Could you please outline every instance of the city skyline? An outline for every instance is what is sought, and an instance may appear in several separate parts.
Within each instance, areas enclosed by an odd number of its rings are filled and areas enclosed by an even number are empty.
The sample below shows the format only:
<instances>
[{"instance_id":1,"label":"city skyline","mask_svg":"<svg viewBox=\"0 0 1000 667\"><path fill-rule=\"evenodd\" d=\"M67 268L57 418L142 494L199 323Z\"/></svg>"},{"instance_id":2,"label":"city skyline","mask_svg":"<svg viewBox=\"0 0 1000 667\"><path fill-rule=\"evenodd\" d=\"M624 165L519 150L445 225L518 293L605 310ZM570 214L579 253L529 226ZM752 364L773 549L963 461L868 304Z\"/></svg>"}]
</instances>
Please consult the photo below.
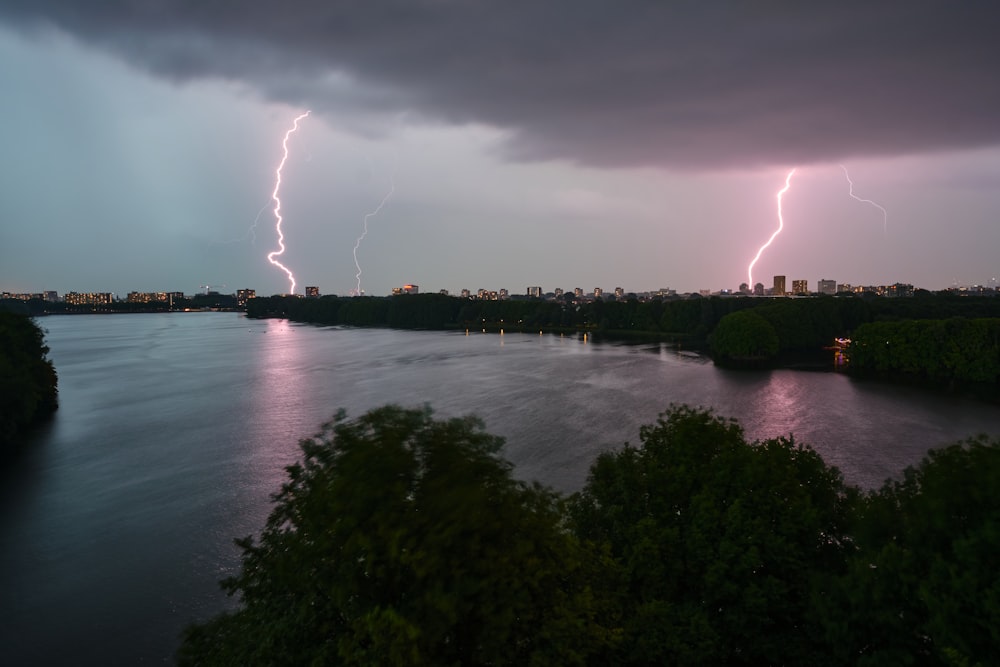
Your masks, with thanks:
<instances>
[{"instance_id":1,"label":"city skyline","mask_svg":"<svg viewBox=\"0 0 1000 667\"><path fill-rule=\"evenodd\" d=\"M204 285L250 286L262 295L287 292L286 277L265 259L277 245L270 199L283 136L299 113L312 110L292 138L281 191L288 264L301 286L318 286L321 293L347 295L356 285L355 243L368 230L357 256L363 291L378 296L412 280L434 291L540 285L690 291L737 289L754 254L778 227L776 198L791 167L797 170L783 199L784 228L754 267L755 283L779 274L813 283L823 276L871 286L904 281L929 290L989 283L1000 273L1000 129L994 119L1000 84L992 71L1000 50L991 30L1000 10L987 3L809 6L782 1L751 11L739 3L667 7L556 2L531 10L488 1L471 7L417 1L405 13L378 1L343 14L336 6L302 0L288 4L284 21L275 24L271 6L249 1L239 17L168 6L151 13L127 0L111 12L58 0L0 7L0 63L6 103L0 110L0 136L6 155L0 175L0 291L196 291Z\"/></svg>"},{"instance_id":2,"label":"city skyline","mask_svg":"<svg viewBox=\"0 0 1000 667\"><path fill-rule=\"evenodd\" d=\"M815 288L809 288L810 281L806 279L787 280L785 275L773 275L771 287L757 281L753 287L744 282L735 288L705 289L682 292L668 287L644 289L627 289L618 285L610 289L600 286L585 289L577 286L571 288L530 285L512 290L507 287L445 288L422 290L414 283L394 287L384 294L347 294L325 293L317 286L305 285L299 293L260 294L259 297L278 296L295 296L309 298L325 296L347 297L360 296L393 296L403 294L440 293L463 298L560 298L564 293L587 299L598 297L620 300L637 296L641 298L703 296L763 296L834 295L843 292L889 294L896 296L911 293L915 290L934 292L952 291L986 293L998 291L998 280L993 279L986 283L954 285L936 289L899 281L887 284L858 284L823 278L815 280ZM13 291L0 288L0 298L26 300L35 298L47 301L92 300L96 302L125 301L147 302L172 298L189 298L212 295L232 296L243 300L258 297L256 288L248 287L227 290L225 285L199 285L204 292L186 292L182 290L128 291L124 293L101 291L72 290L65 292L54 290Z\"/></svg>"}]
</instances>

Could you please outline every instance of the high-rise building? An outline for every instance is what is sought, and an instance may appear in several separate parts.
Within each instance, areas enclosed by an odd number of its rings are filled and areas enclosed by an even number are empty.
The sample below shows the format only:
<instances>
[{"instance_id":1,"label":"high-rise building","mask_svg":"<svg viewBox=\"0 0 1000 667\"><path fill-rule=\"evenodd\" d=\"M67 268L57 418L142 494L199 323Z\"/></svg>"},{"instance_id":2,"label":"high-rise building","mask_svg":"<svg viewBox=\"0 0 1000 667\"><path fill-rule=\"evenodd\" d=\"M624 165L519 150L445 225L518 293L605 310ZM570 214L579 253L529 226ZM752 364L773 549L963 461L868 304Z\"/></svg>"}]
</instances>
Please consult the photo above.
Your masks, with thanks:
<instances>
[{"instance_id":1,"label":"high-rise building","mask_svg":"<svg viewBox=\"0 0 1000 667\"><path fill-rule=\"evenodd\" d=\"M817 292L821 294L828 295L836 294L837 290L836 280L820 279L818 282Z\"/></svg>"},{"instance_id":2,"label":"high-rise building","mask_svg":"<svg viewBox=\"0 0 1000 667\"><path fill-rule=\"evenodd\" d=\"M305 286L305 298L317 298L320 296L319 287L317 286Z\"/></svg>"},{"instance_id":3,"label":"high-rise building","mask_svg":"<svg viewBox=\"0 0 1000 667\"><path fill-rule=\"evenodd\" d=\"M555 288L554 292L554 296L558 298L564 294L564 290L561 288Z\"/></svg>"},{"instance_id":4,"label":"high-rise building","mask_svg":"<svg viewBox=\"0 0 1000 667\"><path fill-rule=\"evenodd\" d=\"M807 280L802 279L792 280L792 293L796 295L806 295L809 293L807 285Z\"/></svg>"},{"instance_id":5,"label":"high-rise building","mask_svg":"<svg viewBox=\"0 0 1000 667\"><path fill-rule=\"evenodd\" d=\"M765 289L763 283L759 282L754 285L753 292L754 296L765 296Z\"/></svg>"},{"instance_id":6,"label":"high-rise building","mask_svg":"<svg viewBox=\"0 0 1000 667\"><path fill-rule=\"evenodd\" d=\"M237 306L241 307L245 306L248 300L255 298L255 290L251 289L238 289L236 293L237 301Z\"/></svg>"},{"instance_id":7,"label":"high-rise building","mask_svg":"<svg viewBox=\"0 0 1000 667\"><path fill-rule=\"evenodd\" d=\"M624 294L624 289L621 287L615 287L614 289L614 293L616 300L621 300L624 298L625 292Z\"/></svg>"},{"instance_id":8,"label":"high-rise building","mask_svg":"<svg viewBox=\"0 0 1000 667\"><path fill-rule=\"evenodd\" d=\"M541 286L529 286L527 289L527 296L532 297L540 298L542 295L542 290Z\"/></svg>"},{"instance_id":9,"label":"high-rise building","mask_svg":"<svg viewBox=\"0 0 1000 667\"><path fill-rule=\"evenodd\" d=\"M577 287L576 289L575 287L573 292L575 297L579 298L583 296L583 292L582 288Z\"/></svg>"},{"instance_id":10,"label":"high-rise building","mask_svg":"<svg viewBox=\"0 0 1000 667\"><path fill-rule=\"evenodd\" d=\"M463 288L460 293L460 297L462 298L466 298L466 299L470 298L471 294L470 290L467 288Z\"/></svg>"},{"instance_id":11,"label":"high-rise building","mask_svg":"<svg viewBox=\"0 0 1000 667\"><path fill-rule=\"evenodd\" d=\"M773 278L773 283L772 296L784 296L786 291L785 287L786 283L786 277L783 275L775 275Z\"/></svg>"}]
</instances>

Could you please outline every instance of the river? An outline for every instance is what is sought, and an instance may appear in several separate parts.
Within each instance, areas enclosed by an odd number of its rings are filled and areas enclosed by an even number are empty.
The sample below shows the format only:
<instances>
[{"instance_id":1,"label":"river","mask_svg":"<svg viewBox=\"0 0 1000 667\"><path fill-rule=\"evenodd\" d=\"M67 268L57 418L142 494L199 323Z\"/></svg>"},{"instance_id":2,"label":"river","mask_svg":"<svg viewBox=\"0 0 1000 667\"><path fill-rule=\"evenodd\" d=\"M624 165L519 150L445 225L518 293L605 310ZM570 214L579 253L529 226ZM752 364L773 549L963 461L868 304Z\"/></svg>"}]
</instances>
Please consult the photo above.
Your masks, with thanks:
<instances>
[{"instance_id":1,"label":"river","mask_svg":"<svg viewBox=\"0 0 1000 667\"><path fill-rule=\"evenodd\" d=\"M515 475L570 492L581 487L596 453L638 440L639 425L650 423L672 403L698 404L739 420L751 440L787 435L812 446L851 483L871 489L920 459L928 450L982 432L1000 435L1000 408L905 387L855 381L841 374L781 370L749 373L720 370L701 357L680 354L666 346L601 344L550 334L497 334L344 329L251 320L233 312L54 316L40 319L60 381L60 410L27 452L8 462L0 480L0 648L3 664L133 665L171 663L180 629L192 619L204 619L231 605L216 583L239 567L233 539L259 531L269 510L269 497L284 480L284 467L297 459L299 439L312 435L340 407L355 416L381 404L430 405L438 416L479 415L490 432L506 437L505 456L515 464Z\"/></svg>"}]
</instances>

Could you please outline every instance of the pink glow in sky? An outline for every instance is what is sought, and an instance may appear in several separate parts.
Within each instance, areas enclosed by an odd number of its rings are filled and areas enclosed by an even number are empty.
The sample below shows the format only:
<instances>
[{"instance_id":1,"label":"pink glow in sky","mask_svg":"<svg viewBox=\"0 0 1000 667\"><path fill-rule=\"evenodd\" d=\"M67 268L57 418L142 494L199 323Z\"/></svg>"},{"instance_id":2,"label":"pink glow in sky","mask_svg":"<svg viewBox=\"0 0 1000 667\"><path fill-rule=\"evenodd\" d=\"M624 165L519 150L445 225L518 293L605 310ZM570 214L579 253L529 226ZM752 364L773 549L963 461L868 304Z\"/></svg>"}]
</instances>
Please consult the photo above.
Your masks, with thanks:
<instances>
[{"instance_id":1,"label":"pink glow in sky","mask_svg":"<svg viewBox=\"0 0 1000 667\"><path fill-rule=\"evenodd\" d=\"M907 282L926 289L988 283L1000 274L1000 127L997 122L1000 2L919 3L903 0L864 3L864 26L857 24L860 3L807 3L779 0L748 10L744 3L616 3L562 0L534 3L409 1L404 9L376 1L345 9L337 3L293 0L276 24L273 2L246 0L236 16L222 4L122 2L79 9L79 0L0 3L0 62L20 64L0 69L0 139L7 167L0 181L0 291L195 291L200 283L247 287L269 295L304 282L332 295L356 292L362 263L365 293L381 295L410 282L428 291L558 289L701 292L732 289L752 275L873 285ZM363 166L369 157L397 166L391 211L353 259L359 221L385 196L386 184ZM266 263L246 226L275 185L278 245ZM747 258L774 229L774 187L796 165L794 196L783 201L781 232L749 268ZM309 108L308 153L287 134L288 120ZM294 155L276 175L274 145L283 134ZM893 210L894 234L887 234L887 210ZM839 164L850 165L849 193Z\"/></svg>"}]
</instances>

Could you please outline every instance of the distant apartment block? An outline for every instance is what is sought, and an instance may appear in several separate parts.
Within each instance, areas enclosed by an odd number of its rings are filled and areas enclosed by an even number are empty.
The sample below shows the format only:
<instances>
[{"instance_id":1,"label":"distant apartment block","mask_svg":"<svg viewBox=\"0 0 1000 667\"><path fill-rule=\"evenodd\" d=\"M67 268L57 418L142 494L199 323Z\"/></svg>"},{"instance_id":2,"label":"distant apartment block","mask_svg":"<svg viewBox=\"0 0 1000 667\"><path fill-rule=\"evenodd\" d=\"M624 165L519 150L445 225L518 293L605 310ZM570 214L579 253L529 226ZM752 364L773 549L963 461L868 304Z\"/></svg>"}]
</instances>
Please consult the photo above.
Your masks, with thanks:
<instances>
[{"instance_id":1,"label":"distant apartment block","mask_svg":"<svg viewBox=\"0 0 1000 667\"><path fill-rule=\"evenodd\" d=\"M32 293L19 293L3 292L0 296L0 298L25 301L36 300L57 301L58 299L56 292ZM50 299L48 295L54 295Z\"/></svg>"},{"instance_id":2,"label":"distant apartment block","mask_svg":"<svg viewBox=\"0 0 1000 667\"><path fill-rule=\"evenodd\" d=\"M573 292L575 297L580 298L583 296L583 292L582 288L576 287L578 288L574 288Z\"/></svg>"},{"instance_id":3,"label":"distant apartment block","mask_svg":"<svg viewBox=\"0 0 1000 667\"><path fill-rule=\"evenodd\" d=\"M240 289L236 291L237 302L237 306L242 307L246 305L248 300L256 298L255 290L251 289Z\"/></svg>"},{"instance_id":4,"label":"distant apartment block","mask_svg":"<svg viewBox=\"0 0 1000 667\"><path fill-rule=\"evenodd\" d=\"M623 300L625 295L624 289L621 287L614 287L614 293L616 300Z\"/></svg>"},{"instance_id":5,"label":"distant apartment block","mask_svg":"<svg viewBox=\"0 0 1000 667\"><path fill-rule=\"evenodd\" d=\"M542 294L542 286L528 286L526 294L529 297L541 298Z\"/></svg>"},{"instance_id":6,"label":"distant apartment block","mask_svg":"<svg viewBox=\"0 0 1000 667\"><path fill-rule=\"evenodd\" d=\"M65 295L65 302L72 305L102 305L111 304L114 300L114 295L111 293L84 293L70 292Z\"/></svg>"},{"instance_id":7,"label":"distant apartment block","mask_svg":"<svg viewBox=\"0 0 1000 667\"><path fill-rule=\"evenodd\" d=\"M886 290L886 295L890 297L912 297L914 292L914 286L911 284L896 283L889 286Z\"/></svg>"},{"instance_id":8,"label":"distant apartment block","mask_svg":"<svg viewBox=\"0 0 1000 667\"><path fill-rule=\"evenodd\" d=\"M807 280L802 279L792 280L792 293L795 295L808 295L809 293L807 284Z\"/></svg>"},{"instance_id":9,"label":"distant apartment block","mask_svg":"<svg viewBox=\"0 0 1000 667\"><path fill-rule=\"evenodd\" d=\"M593 291L593 296L596 298L600 298L603 294L603 289L599 287L595 287Z\"/></svg>"},{"instance_id":10,"label":"distant apartment block","mask_svg":"<svg viewBox=\"0 0 1000 667\"><path fill-rule=\"evenodd\" d=\"M318 298L320 295L319 286L305 286L305 298Z\"/></svg>"},{"instance_id":11,"label":"distant apartment block","mask_svg":"<svg viewBox=\"0 0 1000 667\"><path fill-rule=\"evenodd\" d=\"M396 287L392 288L392 295L409 294L419 294L419 286L412 284L407 284L400 287Z\"/></svg>"},{"instance_id":12,"label":"distant apartment block","mask_svg":"<svg viewBox=\"0 0 1000 667\"><path fill-rule=\"evenodd\" d=\"M819 279L817 287L817 291L819 294L830 295L836 294L837 290L837 285L835 280L823 279Z\"/></svg>"},{"instance_id":13,"label":"distant apartment block","mask_svg":"<svg viewBox=\"0 0 1000 667\"><path fill-rule=\"evenodd\" d=\"M168 294L164 292L136 292L134 291L127 294L126 301L130 303L141 303L164 302L169 300Z\"/></svg>"},{"instance_id":14,"label":"distant apartment block","mask_svg":"<svg viewBox=\"0 0 1000 667\"><path fill-rule=\"evenodd\" d=\"M786 291L786 277L783 275L775 275L773 278L772 296L784 296Z\"/></svg>"}]
</instances>

